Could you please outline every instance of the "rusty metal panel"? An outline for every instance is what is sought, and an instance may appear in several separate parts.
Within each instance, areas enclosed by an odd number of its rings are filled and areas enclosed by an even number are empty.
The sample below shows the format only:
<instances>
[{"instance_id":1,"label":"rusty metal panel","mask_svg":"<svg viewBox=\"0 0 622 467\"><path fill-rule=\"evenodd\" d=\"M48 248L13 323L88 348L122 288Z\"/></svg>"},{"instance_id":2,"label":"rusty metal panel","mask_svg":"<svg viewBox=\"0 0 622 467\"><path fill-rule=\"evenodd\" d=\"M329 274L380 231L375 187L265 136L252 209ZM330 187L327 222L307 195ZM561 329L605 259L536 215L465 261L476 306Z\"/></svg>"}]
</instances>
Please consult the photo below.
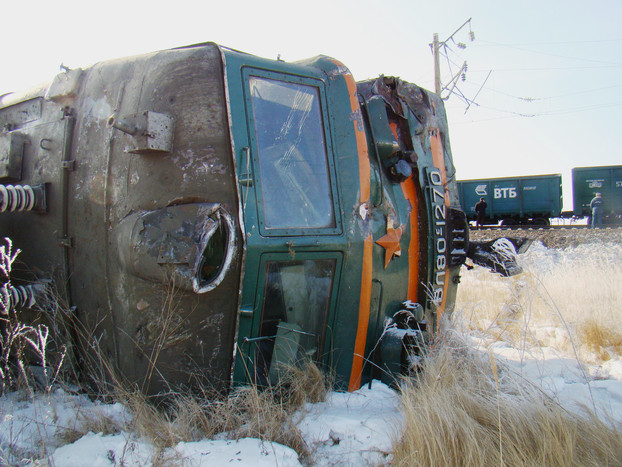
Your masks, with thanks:
<instances>
[{"instance_id":1,"label":"rusty metal panel","mask_svg":"<svg viewBox=\"0 0 622 467\"><path fill-rule=\"evenodd\" d=\"M0 109L0 131L10 131L20 127L27 123L35 121L41 118L42 114L42 100L40 97L31 99Z\"/></svg>"},{"instance_id":2,"label":"rusty metal panel","mask_svg":"<svg viewBox=\"0 0 622 467\"><path fill-rule=\"evenodd\" d=\"M76 170L70 174L69 230L74 246L70 252L73 302L81 306L85 320L93 326L95 335L104 336L105 350L114 356L122 373L151 392L167 389L170 382L181 384L202 383L221 389L229 386L238 303L241 257L232 257L216 287L201 293L197 270L208 242L210 222L226 217L202 216L181 213L200 210L199 206L219 205L219 212L231 213L231 243L240 245L237 194L226 113L221 57L216 45L159 52L130 59L98 64L86 70L82 82L83 88L75 103L76 123L72 152ZM113 114L125 118L144 132L139 138L108 125ZM132 225L134 235L117 235L123 225ZM103 284L95 293L90 284Z\"/></svg>"},{"instance_id":3,"label":"rusty metal panel","mask_svg":"<svg viewBox=\"0 0 622 467\"><path fill-rule=\"evenodd\" d=\"M136 154L150 154L167 153L172 150L172 143L174 119L168 115L150 111L145 111L140 113L119 117L111 116L107 122L110 126L125 133L133 138L134 147L127 151Z\"/></svg>"},{"instance_id":4,"label":"rusty metal panel","mask_svg":"<svg viewBox=\"0 0 622 467\"><path fill-rule=\"evenodd\" d=\"M26 140L25 136L21 133L17 132L12 132L5 134L0 134L0 182L13 182L21 180L22 174L22 166L24 147Z\"/></svg>"},{"instance_id":5,"label":"rusty metal panel","mask_svg":"<svg viewBox=\"0 0 622 467\"><path fill-rule=\"evenodd\" d=\"M12 237L26 267L16 267L16 279L55 278L83 326L82 352L97 340L102 354L125 380L152 394L178 386L201 385L224 391L230 384L242 260L236 249L242 242L234 164L229 134L221 53L216 45L208 44L100 63L75 73L61 73L47 90L46 99L26 97L0 109L0 133L16 129L28 139L23 156L22 184L45 185L49 210L43 214L32 212L7 213L0 218L0 235ZM139 130L133 136L109 125L111 116L129 117ZM3 136L4 145L15 146L9 136Z\"/></svg>"}]
</instances>

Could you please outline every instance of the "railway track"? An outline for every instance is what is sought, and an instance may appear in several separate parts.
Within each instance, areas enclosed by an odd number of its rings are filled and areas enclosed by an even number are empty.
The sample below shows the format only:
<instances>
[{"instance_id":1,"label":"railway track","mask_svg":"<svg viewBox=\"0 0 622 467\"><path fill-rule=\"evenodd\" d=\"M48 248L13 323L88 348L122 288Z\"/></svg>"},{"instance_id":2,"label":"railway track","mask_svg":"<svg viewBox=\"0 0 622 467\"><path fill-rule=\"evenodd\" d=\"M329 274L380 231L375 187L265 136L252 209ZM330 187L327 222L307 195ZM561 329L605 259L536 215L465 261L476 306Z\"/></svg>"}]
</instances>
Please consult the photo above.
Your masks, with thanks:
<instances>
[{"instance_id":1,"label":"railway track","mask_svg":"<svg viewBox=\"0 0 622 467\"><path fill-rule=\"evenodd\" d=\"M470 230L470 236L471 240L490 240L505 236L514 237L526 237L535 241L539 241L549 248L556 248L561 249L576 246L581 244L598 243L617 243L622 244L622 226L607 227L599 229L589 229L584 226L550 226L545 227L533 226L520 228L498 227Z\"/></svg>"},{"instance_id":2,"label":"railway track","mask_svg":"<svg viewBox=\"0 0 622 467\"><path fill-rule=\"evenodd\" d=\"M576 229L583 230L592 230L586 225L517 225L513 226L485 226L480 229L483 230L504 230L502 231L513 230L519 231L526 230L572 230ZM596 230L622 230L622 225L608 225ZM472 228L471 231L476 230Z\"/></svg>"}]
</instances>

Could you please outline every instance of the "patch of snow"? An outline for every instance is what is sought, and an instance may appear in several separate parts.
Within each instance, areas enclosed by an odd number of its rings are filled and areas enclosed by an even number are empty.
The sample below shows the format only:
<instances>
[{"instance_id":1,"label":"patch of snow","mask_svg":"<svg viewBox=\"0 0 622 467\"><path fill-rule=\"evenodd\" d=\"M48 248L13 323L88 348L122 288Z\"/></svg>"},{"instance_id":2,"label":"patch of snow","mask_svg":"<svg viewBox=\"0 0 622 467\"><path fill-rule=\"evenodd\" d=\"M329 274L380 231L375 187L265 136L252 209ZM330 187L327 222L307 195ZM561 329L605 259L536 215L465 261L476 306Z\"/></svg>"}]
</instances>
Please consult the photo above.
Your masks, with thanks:
<instances>
[{"instance_id":1,"label":"patch of snow","mask_svg":"<svg viewBox=\"0 0 622 467\"><path fill-rule=\"evenodd\" d=\"M188 443L182 442L165 452L163 458L179 462L181 465L191 467L205 465L249 465L270 467L277 466L299 466L298 455L293 449L278 444L251 438L245 438L238 440L225 440L221 441L209 440Z\"/></svg>"},{"instance_id":2,"label":"patch of snow","mask_svg":"<svg viewBox=\"0 0 622 467\"><path fill-rule=\"evenodd\" d=\"M380 381L373 381L371 389L366 386L353 393L330 393L326 402L313 404L307 404L304 416L298 425L314 456L314 465L326 466L341 465L379 465L385 463L391 450L392 441L401 429L402 418L399 408L398 394Z\"/></svg>"}]
</instances>

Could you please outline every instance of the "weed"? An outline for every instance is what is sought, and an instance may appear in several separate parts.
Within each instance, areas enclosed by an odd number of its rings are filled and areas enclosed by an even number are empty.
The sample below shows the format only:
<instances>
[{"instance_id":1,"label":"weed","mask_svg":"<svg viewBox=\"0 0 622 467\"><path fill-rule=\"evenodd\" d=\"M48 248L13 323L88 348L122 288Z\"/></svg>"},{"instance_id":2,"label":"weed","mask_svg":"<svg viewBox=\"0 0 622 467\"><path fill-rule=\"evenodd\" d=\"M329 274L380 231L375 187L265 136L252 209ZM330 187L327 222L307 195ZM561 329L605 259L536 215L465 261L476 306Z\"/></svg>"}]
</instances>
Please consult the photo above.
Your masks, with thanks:
<instances>
[{"instance_id":1,"label":"weed","mask_svg":"<svg viewBox=\"0 0 622 467\"><path fill-rule=\"evenodd\" d=\"M402 436L395 443L393 464L399 465L493 466L498 465L555 466L578 465L622 465L619 456L622 451L622 432L603 422L586 408L583 415L571 414L536 387L518 377L494 359L472 349L454 332L450 331L443 335L435 348L424 357L423 370L416 379L404 380L401 391L405 424Z\"/></svg>"},{"instance_id":2,"label":"weed","mask_svg":"<svg viewBox=\"0 0 622 467\"><path fill-rule=\"evenodd\" d=\"M54 365L50 367L51 361L48 355L48 349L51 339L49 327L37 322L26 324L19 313L24 309L34 307L42 313L47 300L42 300L47 294L49 284L44 283L14 286L11 281L12 266L20 252L19 248L14 251L11 239L4 238L6 244L0 245L0 279L3 283L0 288L0 395L9 389L14 389L21 383L33 397L35 384L39 384L49 391L61 368L67 349L63 346L58 346ZM33 361L41 371L30 366ZM38 297L42 303L37 303Z\"/></svg>"}]
</instances>

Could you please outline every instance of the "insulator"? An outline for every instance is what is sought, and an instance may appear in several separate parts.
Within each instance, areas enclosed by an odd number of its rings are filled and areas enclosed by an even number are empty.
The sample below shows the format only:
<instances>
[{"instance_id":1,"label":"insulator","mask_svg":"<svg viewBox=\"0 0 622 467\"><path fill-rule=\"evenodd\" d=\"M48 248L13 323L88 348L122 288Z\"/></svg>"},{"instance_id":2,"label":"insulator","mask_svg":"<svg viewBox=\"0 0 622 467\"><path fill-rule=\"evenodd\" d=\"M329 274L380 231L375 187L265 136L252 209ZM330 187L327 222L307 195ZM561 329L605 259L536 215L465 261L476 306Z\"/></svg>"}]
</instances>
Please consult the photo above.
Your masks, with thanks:
<instances>
[{"instance_id":1,"label":"insulator","mask_svg":"<svg viewBox=\"0 0 622 467\"><path fill-rule=\"evenodd\" d=\"M37 303L37 299L45 295L49 282L45 281L39 281L32 284L16 286L3 286L7 293L9 303L5 305L7 311L15 308L32 308Z\"/></svg>"},{"instance_id":2,"label":"insulator","mask_svg":"<svg viewBox=\"0 0 622 467\"><path fill-rule=\"evenodd\" d=\"M0 185L0 212L30 211L34 208L37 202L37 192L29 185Z\"/></svg>"}]
</instances>

